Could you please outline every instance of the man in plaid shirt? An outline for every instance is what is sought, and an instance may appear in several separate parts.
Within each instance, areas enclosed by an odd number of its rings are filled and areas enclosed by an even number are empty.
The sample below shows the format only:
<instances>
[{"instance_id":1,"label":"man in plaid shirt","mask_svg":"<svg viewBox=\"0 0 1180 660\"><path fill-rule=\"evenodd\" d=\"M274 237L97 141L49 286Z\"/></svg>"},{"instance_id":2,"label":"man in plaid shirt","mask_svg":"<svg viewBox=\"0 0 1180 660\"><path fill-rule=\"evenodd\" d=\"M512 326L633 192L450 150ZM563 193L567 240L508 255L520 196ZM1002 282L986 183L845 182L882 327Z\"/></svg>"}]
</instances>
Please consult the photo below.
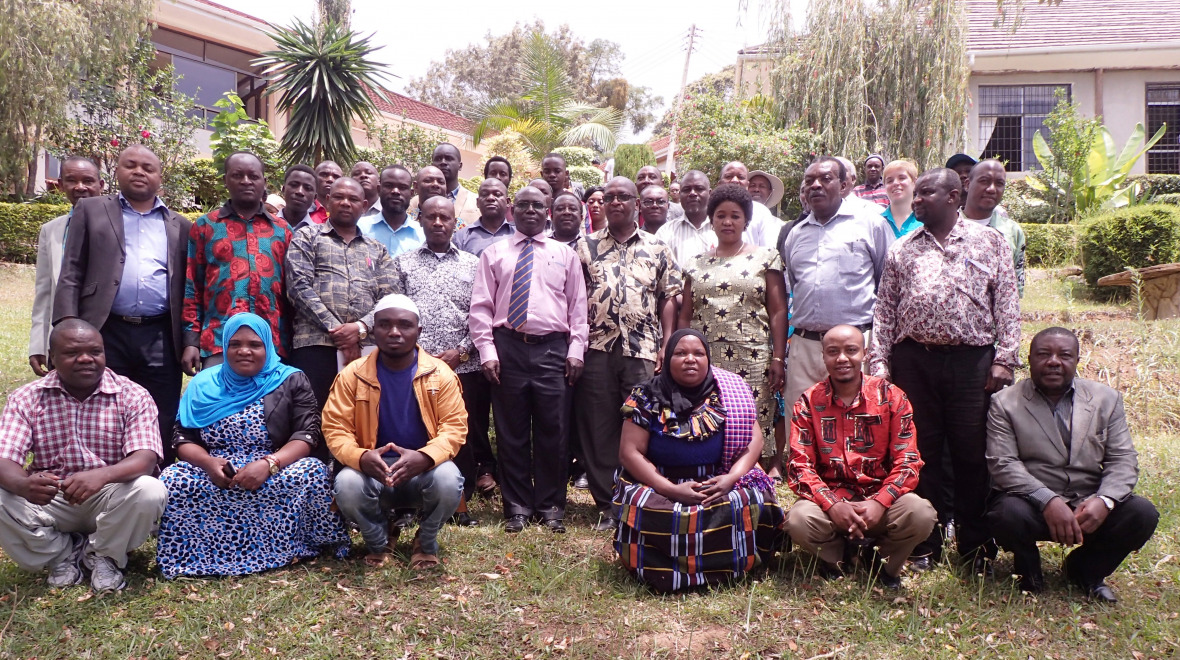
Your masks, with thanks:
<instances>
[{"instance_id":1,"label":"man in plaid shirt","mask_svg":"<svg viewBox=\"0 0 1180 660\"><path fill-rule=\"evenodd\" d=\"M77 318L61 321L51 333L49 355L56 369L43 378L18 388L10 395L0 420L0 547L18 565L33 572L48 567L50 586L63 587L81 583L83 566L91 572L91 584L96 592L122 590L128 552L142 544L158 523L167 499L166 487L152 475L163 452L156 406L146 389L106 368L102 336L93 326Z\"/></svg>"}]
</instances>

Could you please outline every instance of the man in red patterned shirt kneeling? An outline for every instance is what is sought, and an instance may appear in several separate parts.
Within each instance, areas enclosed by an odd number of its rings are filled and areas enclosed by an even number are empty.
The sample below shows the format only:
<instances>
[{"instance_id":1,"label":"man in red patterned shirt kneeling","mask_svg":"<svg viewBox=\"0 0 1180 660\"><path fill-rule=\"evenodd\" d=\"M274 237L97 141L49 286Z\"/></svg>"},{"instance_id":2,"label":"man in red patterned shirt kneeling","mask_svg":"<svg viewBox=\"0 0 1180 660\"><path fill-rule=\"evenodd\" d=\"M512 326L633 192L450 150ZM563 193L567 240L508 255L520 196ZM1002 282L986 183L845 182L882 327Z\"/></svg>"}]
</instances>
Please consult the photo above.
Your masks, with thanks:
<instances>
[{"instance_id":1,"label":"man in red patterned shirt kneeling","mask_svg":"<svg viewBox=\"0 0 1180 660\"><path fill-rule=\"evenodd\" d=\"M889 589L901 588L900 573L912 549L929 536L938 518L931 503L913 493L923 463L917 448L910 403L904 392L884 379L862 374L861 367L865 357L865 337L859 329L841 324L826 332L822 340L822 356L829 377L808 389L793 406L787 484L800 498L789 511L787 526L793 542L818 557L817 573L828 579L843 575L851 547L860 546L871 575Z\"/></svg>"}]
</instances>

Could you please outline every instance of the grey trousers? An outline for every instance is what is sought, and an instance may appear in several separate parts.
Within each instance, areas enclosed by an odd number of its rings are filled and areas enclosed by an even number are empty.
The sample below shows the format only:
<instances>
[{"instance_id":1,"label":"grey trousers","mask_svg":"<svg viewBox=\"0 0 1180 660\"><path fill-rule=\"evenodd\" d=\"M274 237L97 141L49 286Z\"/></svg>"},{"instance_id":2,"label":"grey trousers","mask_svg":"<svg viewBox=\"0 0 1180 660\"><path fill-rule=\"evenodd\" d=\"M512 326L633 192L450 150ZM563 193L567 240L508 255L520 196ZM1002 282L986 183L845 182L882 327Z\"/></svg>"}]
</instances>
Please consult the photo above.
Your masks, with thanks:
<instances>
[{"instance_id":1,"label":"grey trousers","mask_svg":"<svg viewBox=\"0 0 1180 660\"><path fill-rule=\"evenodd\" d=\"M89 535L89 547L95 554L112 559L121 569L126 567L128 553L142 544L157 527L167 499L167 489L157 478L142 475L129 483L110 483L85 502L76 506L68 503L60 492L49 504L40 506L4 489L0 489L0 546L15 563L26 570L36 571L64 560L72 550L71 533L76 532Z\"/></svg>"},{"instance_id":2,"label":"grey trousers","mask_svg":"<svg viewBox=\"0 0 1180 660\"><path fill-rule=\"evenodd\" d=\"M586 350L584 372L575 385L573 412L576 435L580 443L591 494L599 511L607 511L611 506L614 474L619 465L620 438L623 420L621 406L634 386L651 378L654 372L654 361L622 356L622 341L610 352L592 349Z\"/></svg>"},{"instance_id":3,"label":"grey trousers","mask_svg":"<svg viewBox=\"0 0 1180 660\"><path fill-rule=\"evenodd\" d=\"M906 493L896 500L885 512L876 526L867 530L866 536L875 538L880 554L886 559L886 571L892 576L898 576L913 548L928 537L937 520L935 509L929 502L912 493ZM792 540L807 552L816 555L829 564L838 564L842 559L847 535L836 528L827 514L819 506L808 500L800 499L791 507L788 516L787 527Z\"/></svg>"}]
</instances>

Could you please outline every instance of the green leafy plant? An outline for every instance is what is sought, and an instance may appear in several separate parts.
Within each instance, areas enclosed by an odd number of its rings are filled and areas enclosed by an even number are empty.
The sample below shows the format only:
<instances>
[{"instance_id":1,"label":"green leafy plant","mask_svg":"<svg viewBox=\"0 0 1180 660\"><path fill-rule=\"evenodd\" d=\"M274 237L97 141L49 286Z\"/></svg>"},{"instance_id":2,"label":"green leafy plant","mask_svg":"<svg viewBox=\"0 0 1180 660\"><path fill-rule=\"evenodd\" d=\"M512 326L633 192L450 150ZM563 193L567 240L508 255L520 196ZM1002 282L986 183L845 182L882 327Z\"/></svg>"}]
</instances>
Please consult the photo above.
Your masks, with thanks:
<instances>
[{"instance_id":1,"label":"green leafy plant","mask_svg":"<svg viewBox=\"0 0 1180 660\"><path fill-rule=\"evenodd\" d=\"M603 151L614 149L623 121L623 114L611 106L602 107L578 101L575 87L569 78L560 49L543 32L534 32L527 43L520 72L520 85L525 91L518 97L482 105L473 112L477 122L473 134L473 142L476 146L490 132L510 129L519 134L533 157L538 160L545 154L560 146L591 146Z\"/></svg>"},{"instance_id":2,"label":"green leafy plant","mask_svg":"<svg viewBox=\"0 0 1180 660\"><path fill-rule=\"evenodd\" d=\"M254 153L262 160L268 187L272 192L281 188L284 163L280 154L280 145L264 120L254 120L249 117L239 96L233 92L227 92L214 105L222 110L210 121L212 132L209 143L213 154L212 164L219 171L223 171L225 161L233 152L246 151Z\"/></svg>"},{"instance_id":3,"label":"green leafy plant","mask_svg":"<svg viewBox=\"0 0 1180 660\"><path fill-rule=\"evenodd\" d=\"M614 155L615 164L614 171L616 176L623 176L634 180L639 169L646 166L653 166L657 164L656 154L648 144L626 144L618 146L615 150Z\"/></svg>"},{"instance_id":4,"label":"green leafy plant","mask_svg":"<svg viewBox=\"0 0 1180 660\"><path fill-rule=\"evenodd\" d=\"M37 254L37 241L41 226L54 218L70 211L70 204L10 203L0 202L0 261L14 263L35 263Z\"/></svg>"},{"instance_id":5,"label":"green leafy plant","mask_svg":"<svg viewBox=\"0 0 1180 660\"><path fill-rule=\"evenodd\" d=\"M1030 177L1038 181L1043 178L1058 184L1039 187L1029 187L1032 197L1043 201L1048 207L1049 217L1048 222L1068 222L1076 213L1075 184L1085 177L1089 158L1102 126L1101 117L1086 118L1081 116L1078 104L1067 102L1063 89L1056 92L1057 103L1045 119L1044 124L1047 131L1048 161L1042 162L1043 172Z\"/></svg>"},{"instance_id":6,"label":"green leafy plant","mask_svg":"<svg viewBox=\"0 0 1180 660\"><path fill-rule=\"evenodd\" d=\"M570 146L554 148L553 152L561 155L564 159L568 167L592 167L592 163L595 153L592 149L584 147Z\"/></svg>"},{"instance_id":7,"label":"green leafy plant","mask_svg":"<svg viewBox=\"0 0 1180 660\"><path fill-rule=\"evenodd\" d=\"M191 203L185 209L211 210L222 204L228 197L228 192L224 184L224 174L221 168L215 166L212 159L201 157L182 163L179 167L181 173L191 184Z\"/></svg>"},{"instance_id":8,"label":"green leafy plant","mask_svg":"<svg viewBox=\"0 0 1180 660\"><path fill-rule=\"evenodd\" d=\"M325 159L352 163L357 150L350 129L354 117L368 123L374 120L376 109L367 89L376 86L380 65L367 58L380 47L370 46L371 36L363 38L332 20L314 28L297 19L290 28L278 28L270 35L277 45L276 50L264 52L254 63L265 68L263 75L272 78L271 91L279 93L278 109L288 113L290 119L281 143L283 151L291 162L317 163Z\"/></svg>"},{"instance_id":9,"label":"green leafy plant","mask_svg":"<svg viewBox=\"0 0 1180 660\"><path fill-rule=\"evenodd\" d=\"M447 141L447 137L442 131L427 129L408 122L403 115L402 123L395 128L387 124L377 125L373 123L366 124L366 133L369 147L358 149L357 160L365 160L374 164L379 170L394 164L401 164L415 174L421 167L431 164L433 150L440 144Z\"/></svg>"},{"instance_id":10,"label":"green leafy plant","mask_svg":"<svg viewBox=\"0 0 1180 660\"><path fill-rule=\"evenodd\" d=\"M1099 278L1131 268L1138 268L1180 261L1180 208L1165 204L1146 204L1125 208L1117 209L1095 216L1085 223L1080 242L1085 280L1093 287Z\"/></svg>"},{"instance_id":11,"label":"green leafy plant","mask_svg":"<svg viewBox=\"0 0 1180 660\"><path fill-rule=\"evenodd\" d=\"M592 166L573 166L568 168L568 173L572 182L579 183L583 186L583 189L598 185L602 185L603 181L603 172L597 168Z\"/></svg>"},{"instance_id":12,"label":"green leafy plant","mask_svg":"<svg viewBox=\"0 0 1180 660\"><path fill-rule=\"evenodd\" d=\"M1082 225L1074 224L1021 224L1026 236L1026 258L1028 267L1054 267L1081 263L1080 243Z\"/></svg>"},{"instance_id":13,"label":"green leafy plant","mask_svg":"<svg viewBox=\"0 0 1180 660\"><path fill-rule=\"evenodd\" d=\"M1136 203L1140 192L1139 183L1126 181L1130 171L1142 155L1164 136L1167 127L1164 123L1153 137L1145 142L1146 130L1141 122L1136 124L1128 140L1121 150L1117 148L1110 131L1103 126L1097 128L1096 135L1086 156L1085 166L1071 172L1055 167L1054 163L1058 162L1045 138L1037 131L1033 139L1034 153L1045 172L1029 175L1028 180L1030 188L1045 193L1051 191L1055 194L1072 198L1074 218L1084 218L1101 209L1117 208Z\"/></svg>"}]
</instances>

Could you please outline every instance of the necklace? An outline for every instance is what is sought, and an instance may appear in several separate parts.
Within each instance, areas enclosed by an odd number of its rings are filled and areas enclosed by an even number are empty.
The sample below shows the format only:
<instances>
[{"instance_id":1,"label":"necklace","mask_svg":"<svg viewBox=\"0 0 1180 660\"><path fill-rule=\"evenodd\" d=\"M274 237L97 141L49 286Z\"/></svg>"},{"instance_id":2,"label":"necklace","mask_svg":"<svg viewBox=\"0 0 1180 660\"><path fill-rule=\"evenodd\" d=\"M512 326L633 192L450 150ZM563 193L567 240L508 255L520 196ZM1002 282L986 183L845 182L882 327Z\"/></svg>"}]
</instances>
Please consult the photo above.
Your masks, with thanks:
<instances>
[{"instance_id":1,"label":"necklace","mask_svg":"<svg viewBox=\"0 0 1180 660\"><path fill-rule=\"evenodd\" d=\"M720 246L714 249L715 255L721 258L729 258L740 255L744 250L746 245L743 240L739 245L737 250L732 254L722 254L721 251Z\"/></svg>"}]
</instances>

